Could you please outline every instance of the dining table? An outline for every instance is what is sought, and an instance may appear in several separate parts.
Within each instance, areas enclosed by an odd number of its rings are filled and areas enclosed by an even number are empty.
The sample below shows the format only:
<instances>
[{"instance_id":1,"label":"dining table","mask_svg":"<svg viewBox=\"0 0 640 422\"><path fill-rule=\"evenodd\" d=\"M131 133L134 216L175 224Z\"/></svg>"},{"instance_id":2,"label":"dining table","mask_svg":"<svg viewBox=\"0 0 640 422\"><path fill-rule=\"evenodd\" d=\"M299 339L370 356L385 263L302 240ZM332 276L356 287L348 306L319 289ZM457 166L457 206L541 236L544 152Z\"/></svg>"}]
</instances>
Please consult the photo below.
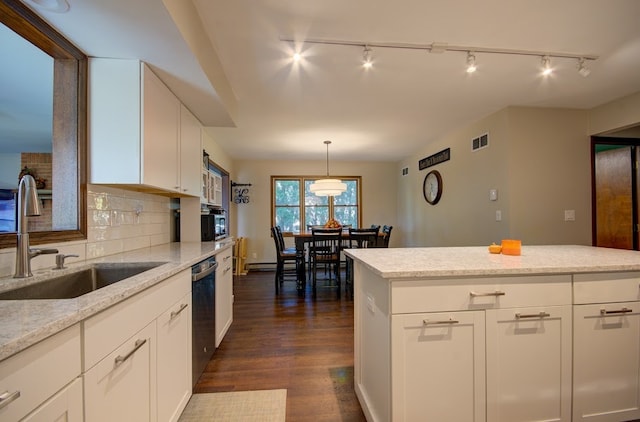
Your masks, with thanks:
<instances>
[{"instance_id":1,"label":"dining table","mask_svg":"<svg viewBox=\"0 0 640 422\"><path fill-rule=\"evenodd\" d=\"M296 252L301 258L299 265L298 277L300 282L306 285L306 278L307 274L306 269L306 261L305 257L307 248L306 250L305 244L312 242L313 238L311 230L307 231L303 231L289 234L294 237ZM341 236L343 241L343 246L347 247L350 236L349 233L349 228L343 228ZM383 233L378 233L378 245L382 241Z\"/></svg>"}]
</instances>

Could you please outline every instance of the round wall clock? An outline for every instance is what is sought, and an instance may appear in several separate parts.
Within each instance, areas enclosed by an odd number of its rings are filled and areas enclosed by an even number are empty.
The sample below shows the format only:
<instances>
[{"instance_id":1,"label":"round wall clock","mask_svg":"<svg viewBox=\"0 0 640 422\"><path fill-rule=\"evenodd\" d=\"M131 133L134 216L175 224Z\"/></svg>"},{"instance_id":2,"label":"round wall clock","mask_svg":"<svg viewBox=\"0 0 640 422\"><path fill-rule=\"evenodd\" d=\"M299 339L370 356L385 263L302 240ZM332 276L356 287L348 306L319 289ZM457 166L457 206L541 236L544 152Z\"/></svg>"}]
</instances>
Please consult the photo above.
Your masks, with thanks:
<instances>
[{"instance_id":1,"label":"round wall clock","mask_svg":"<svg viewBox=\"0 0 640 422\"><path fill-rule=\"evenodd\" d=\"M437 204L441 197L442 193L443 185L442 178L440 174L437 170L431 170L425 177L423 184L423 194L425 199L429 204L433 205Z\"/></svg>"}]
</instances>

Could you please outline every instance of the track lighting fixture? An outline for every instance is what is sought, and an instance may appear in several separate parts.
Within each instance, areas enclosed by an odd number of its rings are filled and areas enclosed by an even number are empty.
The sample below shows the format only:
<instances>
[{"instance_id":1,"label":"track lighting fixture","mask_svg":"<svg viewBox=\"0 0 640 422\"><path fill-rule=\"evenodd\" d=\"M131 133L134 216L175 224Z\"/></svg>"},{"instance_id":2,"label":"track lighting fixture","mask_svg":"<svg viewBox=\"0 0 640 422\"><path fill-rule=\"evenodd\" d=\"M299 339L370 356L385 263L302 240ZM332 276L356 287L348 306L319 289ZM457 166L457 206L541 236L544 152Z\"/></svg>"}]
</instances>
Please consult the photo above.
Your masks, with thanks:
<instances>
[{"instance_id":1,"label":"track lighting fixture","mask_svg":"<svg viewBox=\"0 0 640 422\"><path fill-rule=\"evenodd\" d=\"M595 55L560 52L539 51L518 49L494 48L486 47L455 45L449 45L448 43L436 42L429 44L396 43L384 42L370 42L324 39L314 39L294 40L290 38L281 37L280 41L297 44L300 43L349 46L358 46L363 48L363 68L370 69L373 63L371 55L371 47L411 50L422 50L430 53L459 52L463 52L467 53L467 72L472 73L478 69L475 60L475 53L509 55L532 56L542 57L543 75L550 75L553 71L551 64L551 58L568 59L574 59L579 60L578 70L581 75L587 77L590 72L586 64L588 60L595 61L600 57Z\"/></svg>"},{"instance_id":2,"label":"track lighting fixture","mask_svg":"<svg viewBox=\"0 0 640 422\"><path fill-rule=\"evenodd\" d=\"M366 45L364 46L363 55L363 66L366 70L371 68L373 63L372 64L371 49Z\"/></svg>"},{"instance_id":3,"label":"track lighting fixture","mask_svg":"<svg viewBox=\"0 0 640 422\"><path fill-rule=\"evenodd\" d=\"M579 59L578 67L578 71L583 77L587 77L591 73L590 69L586 66L584 57Z\"/></svg>"},{"instance_id":4,"label":"track lighting fixture","mask_svg":"<svg viewBox=\"0 0 640 422\"><path fill-rule=\"evenodd\" d=\"M467 57L467 70L466 68L467 73L474 73L477 69L476 63L475 56L472 52L468 52Z\"/></svg>"},{"instance_id":5,"label":"track lighting fixture","mask_svg":"<svg viewBox=\"0 0 640 422\"><path fill-rule=\"evenodd\" d=\"M546 55L542 57L542 74L545 76L549 76L554 71L551 67L550 60L550 56Z\"/></svg>"}]
</instances>

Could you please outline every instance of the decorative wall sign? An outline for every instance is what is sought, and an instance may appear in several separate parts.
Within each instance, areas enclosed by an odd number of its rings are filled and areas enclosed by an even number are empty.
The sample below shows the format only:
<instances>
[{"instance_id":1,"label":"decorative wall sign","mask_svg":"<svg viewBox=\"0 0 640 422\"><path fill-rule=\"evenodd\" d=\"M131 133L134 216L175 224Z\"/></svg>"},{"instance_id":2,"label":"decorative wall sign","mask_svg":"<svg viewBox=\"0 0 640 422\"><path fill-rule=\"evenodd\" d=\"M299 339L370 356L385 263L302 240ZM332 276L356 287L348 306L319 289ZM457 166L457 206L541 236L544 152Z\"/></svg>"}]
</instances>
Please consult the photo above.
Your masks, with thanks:
<instances>
[{"instance_id":1,"label":"decorative wall sign","mask_svg":"<svg viewBox=\"0 0 640 422\"><path fill-rule=\"evenodd\" d=\"M237 204L246 203L250 203L249 192L249 188L252 184L244 184L232 182L232 186L234 189L234 202Z\"/></svg>"},{"instance_id":2,"label":"decorative wall sign","mask_svg":"<svg viewBox=\"0 0 640 422\"><path fill-rule=\"evenodd\" d=\"M419 160L419 170L422 170L440 163L450 160L450 148L441 151L428 157Z\"/></svg>"}]
</instances>

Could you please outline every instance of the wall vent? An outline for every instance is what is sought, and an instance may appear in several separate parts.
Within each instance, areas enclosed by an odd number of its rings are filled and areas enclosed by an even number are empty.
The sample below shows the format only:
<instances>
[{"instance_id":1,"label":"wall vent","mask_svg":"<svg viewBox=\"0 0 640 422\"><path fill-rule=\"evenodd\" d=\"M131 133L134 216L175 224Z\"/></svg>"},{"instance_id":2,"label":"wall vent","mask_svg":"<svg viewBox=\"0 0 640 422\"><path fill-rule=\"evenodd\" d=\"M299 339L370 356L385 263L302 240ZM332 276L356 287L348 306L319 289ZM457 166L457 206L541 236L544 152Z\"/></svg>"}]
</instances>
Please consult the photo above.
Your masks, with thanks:
<instances>
[{"instance_id":1,"label":"wall vent","mask_svg":"<svg viewBox=\"0 0 640 422\"><path fill-rule=\"evenodd\" d=\"M402 169L402 175L404 176L408 175L409 169L410 168L406 167Z\"/></svg>"},{"instance_id":2,"label":"wall vent","mask_svg":"<svg viewBox=\"0 0 640 422\"><path fill-rule=\"evenodd\" d=\"M486 133L478 137L472 139L472 151L474 151L485 148L489 146L489 140L488 133Z\"/></svg>"}]
</instances>

